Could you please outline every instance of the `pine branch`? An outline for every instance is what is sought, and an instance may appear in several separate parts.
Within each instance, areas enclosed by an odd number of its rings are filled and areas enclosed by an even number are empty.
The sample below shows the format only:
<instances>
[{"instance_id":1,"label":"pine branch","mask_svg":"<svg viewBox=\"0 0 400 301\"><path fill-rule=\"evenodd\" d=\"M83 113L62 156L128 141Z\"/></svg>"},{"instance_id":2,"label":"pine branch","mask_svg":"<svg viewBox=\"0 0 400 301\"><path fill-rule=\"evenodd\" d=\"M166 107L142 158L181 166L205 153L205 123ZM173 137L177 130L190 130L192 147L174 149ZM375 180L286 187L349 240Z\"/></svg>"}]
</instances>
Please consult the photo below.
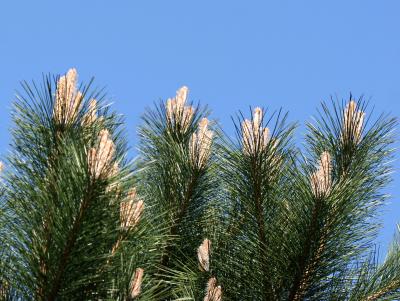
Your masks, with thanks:
<instances>
[{"instance_id":1,"label":"pine branch","mask_svg":"<svg viewBox=\"0 0 400 301\"><path fill-rule=\"evenodd\" d=\"M324 290L335 279L329 276L363 254L370 245L371 235L375 231L376 227L371 218L377 215L376 207L383 198L378 192L387 180L388 167L384 162L389 154L386 150L393 140L384 132L389 132L394 125L393 120L379 120L374 126L363 133L365 126L360 116L366 113L358 113L359 108L365 109L360 100L360 104L350 103L346 108L333 106L336 117L331 116L327 106L323 105L325 115L315 122L318 126L308 125L311 133L307 138L315 157L322 153L334 154L332 160L333 167L328 169L323 177L319 187L314 187L314 173L308 172L314 195L327 188L324 180L327 176L334 184L329 184L328 197L323 199L323 209L320 214L320 221L315 225L315 215L311 214L310 221L311 227L308 233L317 232L316 236L308 239L313 242L312 250L306 257L307 265L300 265L299 277L295 278L290 295L291 300L299 300L303 296L307 296L307 291L312 292L310 296L318 294L324 294ZM297 259L293 259L294 266L298 264Z\"/></svg>"},{"instance_id":2,"label":"pine branch","mask_svg":"<svg viewBox=\"0 0 400 301\"><path fill-rule=\"evenodd\" d=\"M187 213L190 201L193 195L194 189L196 185L196 177L194 174L189 180L187 189L181 206L178 210L179 210L178 213L171 226L169 236L174 237L178 234L178 230L181 225L184 218ZM169 245L166 249L161 261L161 265L164 266L168 266L169 260L169 255L173 250L173 245Z\"/></svg>"},{"instance_id":3,"label":"pine branch","mask_svg":"<svg viewBox=\"0 0 400 301\"><path fill-rule=\"evenodd\" d=\"M296 301L301 300L308 286L309 280L313 272L312 266L316 265L318 257L319 251L322 247L322 243L319 238L317 238L318 227L320 216L321 203L320 200L316 200L316 202L312 211L311 222L307 234L303 251L298 261L299 271L298 275L294 279L294 283L292 288L289 294L289 301ZM319 246L317 250L315 255L310 255L313 253L313 249L312 242L316 241ZM316 258L311 260L310 258Z\"/></svg>"},{"instance_id":4,"label":"pine branch","mask_svg":"<svg viewBox=\"0 0 400 301\"><path fill-rule=\"evenodd\" d=\"M379 300L379 299L388 295L394 291L399 290L400 288L400 280L396 280L392 282L381 288L376 292L375 292L367 297L366 297L365 301L372 301Z\"/></svg>"},{"instance_id":5,"label":"pine branch","mask_svg":"<svg viewBox=\"0 0 400 301\"><path fill-rule=\"evenodd\" d=\"M211 149L213 133L209 128L205 110L198 106L194 108L191 104L186 104L187 88L184 87L177 91L177 97L167 100L166 104L161 103L153 110L148 110L143 117L143 125L140 129L140 149L142 156L141 166L146 167L145 172L139 176L142 191L151 192L153 214L165 214L167 221L165 228L165 232L168 239L161 258L158 274L162 283L167 284L168 274L178 272L176 269L188 269L179 263L179 257L190 258L196 249L203 232L199 225L207 205L208 197L213 190L213 186L209 172L212 159ZM166 289L160 286L159 293ZM164 223L160 219L158 223ZM166 296L172 296L166 292Z\"/></svg>"},{"instance_id":6,"label":"pine branch","mask_svg":"<svg viewBox=\"0 0 400 301\"><path fill-rule=\"evenodd\" d=\"M56 78L56 91L50 86L51 81L47 78L41 91L35 84L33 89L25 83L26 96L21 96L15 106L15 121L13 153L10 157L10 163L15 170L7 179L6 207L9 212L6 240L13 252L8 255L12 263L6 267L6 273L17 293L27 299L33 298L51 300L62 298L79 299L96 296L106 298L114 284L115 269L122 266L115 261L105 270L100 269L107 261L107 256L118 237L120 221L119 209L121 198L126 196L132 182L132 173L124 158L126 150L124 141L119 128L121 123L117 116L91 97L95 95L82 87L83 94L77 91L75 85L68 85L68 73L66 77ZM132 248L119 252L132 260L132 256L146 250L140 248L151 242L156 244L160 237L153 234L147 241L143 239L145 233L156 233L147 225L141 227L140 237L145 244L137 244ZM121 284L126 277L126 288L120 291L120 295L129 295L126 291L135 289L135 295L140 291L140 283L136 282L134 287L130 287L130 278L143 259L132 262L135 267L126 270L126 274L116 283ZM154 256L150 254L142 257L147 259L146 268L155 263ZM136 230L123 239L132 240ZM151 289L141 294L145 296L151 296ZM125 240L120 243L133 245ZM151 277L144 277L150 281Z\"/></svg>"},{"instance_id":7,"label":"pine branch","mask_svg":"<svg viewBox=\"0 0 400 301\"><path fill-rule=\"evenodd\" d=\"M286 157L289 150L288 145L293 126L285 126L286 115L281 120L278 113L271 135L269 129L263 125L263 113L261 109L256 108L251 120L244 120L243 116L239 120L240 126L236 125L238 137L241 142L238 147L234 142L226 141L221 146L221 159L220 168L224 171L222 175L228 191L227 200L234 209L222 214L221 218L229 218L227 229L223 229L225 236L221 237L222 243L217 243L216 252L221 255L215 260L220 261L220 273L230 275L221 279L222 283L226 286L226 294L235 298L242 297L266 300L275 300L279 298L280 288L273 281L280 276L273 275L273 271L278 271L273 253L275 223L280 217L278 213L280 204L277 198L279 194L279 184L284 174ZM255 288L254 283L260 283ZM254 268L255 263L258 267Z\"/></svg>"},{"instance_id":8,"label":"pine branch","mask_svg":"<svg viewBox=\"0 0 400 301\"><path fill-rule=\"evenodd\" d=\"M78 233L81 227L82 221L84 218L85 213L89 208L92 195L92 188L90 185L84 199L81 204L79 209L78 214L72 225L71 231L69 232L65 247L63 248L59 262L56 266L56 270L57 272L54 280L52 284L52 288L50 289L50 293L47 299L51 301L56 299L61 286L61 280L65 271L65 270L78 236Z\"/></svg>"}]
</instances>

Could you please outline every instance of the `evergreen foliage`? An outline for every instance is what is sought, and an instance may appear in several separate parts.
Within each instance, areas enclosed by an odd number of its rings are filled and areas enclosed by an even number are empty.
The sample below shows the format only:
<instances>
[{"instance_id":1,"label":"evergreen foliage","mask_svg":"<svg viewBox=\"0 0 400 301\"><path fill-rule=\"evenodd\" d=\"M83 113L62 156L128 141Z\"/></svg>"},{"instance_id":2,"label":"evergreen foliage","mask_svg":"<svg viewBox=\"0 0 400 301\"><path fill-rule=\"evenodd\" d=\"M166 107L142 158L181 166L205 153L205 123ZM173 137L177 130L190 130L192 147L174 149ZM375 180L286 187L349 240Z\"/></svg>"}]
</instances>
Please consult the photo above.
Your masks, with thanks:
<instances>
[{"instance_id":1,"label":"evergreen foliage","mask_svg":"<svg viewBox=\"0 0 400 301\"><path fill-rule=\"evenodd\" d=\"M317 116L308 124L304 150L297 148L293 141L296 124L288 122L288 114L282 111L272 112L256 107L247 119L241 112L235 120L236 139L229 138L210 117L208 108L188 101L188 87L179 88L175 97L146 110L139 128L138 159L129 161L123 118L111 110L104 93L92 88L92 83L78 86L76 69L60 77L44 76L42 84L22 82L23 92L18 95L13 108L12 144L0 180L0 300L263 300L267 301L332 300L354 301L395 300L400 298L400 227L384 261L379 263L374 242L380 226L379 214L387 196L383 190L391 180L395 119L387 115L374 116L363 99L323 103Z\"/></svg>"}]
</instances>

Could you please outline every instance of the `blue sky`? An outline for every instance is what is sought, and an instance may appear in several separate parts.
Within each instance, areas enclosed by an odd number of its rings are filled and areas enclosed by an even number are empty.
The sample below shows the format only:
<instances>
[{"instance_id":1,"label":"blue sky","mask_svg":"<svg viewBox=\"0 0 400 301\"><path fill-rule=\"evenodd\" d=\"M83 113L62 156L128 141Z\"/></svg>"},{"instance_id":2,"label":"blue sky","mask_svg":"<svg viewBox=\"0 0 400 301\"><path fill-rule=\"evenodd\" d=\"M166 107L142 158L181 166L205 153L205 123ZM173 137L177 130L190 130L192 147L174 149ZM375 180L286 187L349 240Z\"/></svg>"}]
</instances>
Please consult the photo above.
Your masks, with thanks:
<instances>
[{"instance_id":1,"label":"blue sky","mask_svg":"<svg viewBox=\"0 0 400 301\"><path fill-rule=\"evenodd\" d=\"M249 105L266 107L274 110L282 107L290 112L290 120L304 124L315 112L321 100L328 100L332 94L346 99L351 91L356 96L365 95L379 111L389 112L396 116L400 114L400 1L394 1L214 1L61 1L10 1L0 2L0 156L7 155L9 141L10 107L20 80L40 80L42 73L64 73L69 67L76 67L83 82L95 75L97 86L105 86L116 110L126 115L130 145L134 148L136 141L136 126L145 107L162 98L172 97L181 85L189 85L191 99L209 105L213 112L213 117L219 120L226 131L233 135L233 128L229 117L239 110L248 110ZM400 186L399 163L395 162L394 181L386 191L393 196L383 215L384 227L377 242L385 249L394 232L396 221L400 221ZM302 125L297 132L299 144L305 129Z\"/></svg>"}]
</instances>

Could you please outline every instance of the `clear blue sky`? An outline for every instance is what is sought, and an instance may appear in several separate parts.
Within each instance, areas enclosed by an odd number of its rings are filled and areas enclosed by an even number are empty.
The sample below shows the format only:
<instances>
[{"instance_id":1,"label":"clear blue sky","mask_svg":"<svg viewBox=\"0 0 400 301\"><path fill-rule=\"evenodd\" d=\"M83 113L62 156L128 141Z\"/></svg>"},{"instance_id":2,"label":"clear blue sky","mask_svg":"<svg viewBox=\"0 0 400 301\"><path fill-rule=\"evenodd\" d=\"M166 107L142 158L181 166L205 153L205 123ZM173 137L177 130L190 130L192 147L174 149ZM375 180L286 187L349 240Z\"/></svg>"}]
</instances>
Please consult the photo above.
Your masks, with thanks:
<instances>
[{"instance_id":1,"label":"clear blue sky","mask_svg":"<svg viewBox=\"0 0 400 301\"><path fill-rule=\"evenodd\" d=\"M362 94L371 98L378 111L390 112L396 116L400 116L400 2L363 0L355 1L174 1L27 1L10 0L0 2L0 155L4 156L8 151L11 103L20 80L40 80L42 72L63 73L70 67L76 67L83 81L94 75L99 86L106 86L109 95L115 103L115 109L126 115L128 133L133 149L136 141L135 129L145 107L162 98L173 96L177 88L186 84L191 90L191 99L207 103L228 133L234 133L229 115L256 105L276 109L280 107L290 111L290 119L302 123L309 120L321 100L328 100L331 94L346 98L351 91L356 97ZM400 221L400 186L399 163L397 162L393 185L387 190L393 196L383 216L385 225L377 242L385 249L394 232L396 221ZM304 127L299 127L297 134L299 138L304 134Z\"/></svg>"}]
</instances>

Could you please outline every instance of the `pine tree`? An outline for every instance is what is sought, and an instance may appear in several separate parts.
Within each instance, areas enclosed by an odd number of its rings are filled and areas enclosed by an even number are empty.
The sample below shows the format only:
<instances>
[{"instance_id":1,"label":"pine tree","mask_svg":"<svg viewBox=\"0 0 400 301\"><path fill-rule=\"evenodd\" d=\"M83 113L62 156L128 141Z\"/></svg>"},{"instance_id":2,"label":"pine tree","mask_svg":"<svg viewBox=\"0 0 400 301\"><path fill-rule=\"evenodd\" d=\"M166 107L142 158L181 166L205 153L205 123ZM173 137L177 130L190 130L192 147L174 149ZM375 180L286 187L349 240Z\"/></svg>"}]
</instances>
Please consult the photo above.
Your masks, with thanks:
<instances>
[{"instance_id":1,"label":"pine tree","mask_svg":"<svg viewBox=\"0 0 400 301\"><path fill-rule=\"evenodd\" d=\"M175 97L146 110L140 128L137 160L129 160L123 118L111 110L104 92L92 88L92 83L78 86L76 69L71 69L61 77L44 76L42 85L24 83L14 104L11 152L6 159L0 182L0 300L199 300L210 301L233 300L335 300L352 301L395 300L400 298L400 228L384 261L379 263L375 239L381 224L379 214L387 198L383 188L391 181L395 119L383 114L375 117L363 99L323 103L318 115L307 126L304 148L298 149L293 140L296 124L288 122L288 114L282 111L272 112L256 107L247 118L240 112L235 120L236 138L229 138L211 117L209 109L189 101L188 87L179 88Z\"/></svg>"}]
</instances>

